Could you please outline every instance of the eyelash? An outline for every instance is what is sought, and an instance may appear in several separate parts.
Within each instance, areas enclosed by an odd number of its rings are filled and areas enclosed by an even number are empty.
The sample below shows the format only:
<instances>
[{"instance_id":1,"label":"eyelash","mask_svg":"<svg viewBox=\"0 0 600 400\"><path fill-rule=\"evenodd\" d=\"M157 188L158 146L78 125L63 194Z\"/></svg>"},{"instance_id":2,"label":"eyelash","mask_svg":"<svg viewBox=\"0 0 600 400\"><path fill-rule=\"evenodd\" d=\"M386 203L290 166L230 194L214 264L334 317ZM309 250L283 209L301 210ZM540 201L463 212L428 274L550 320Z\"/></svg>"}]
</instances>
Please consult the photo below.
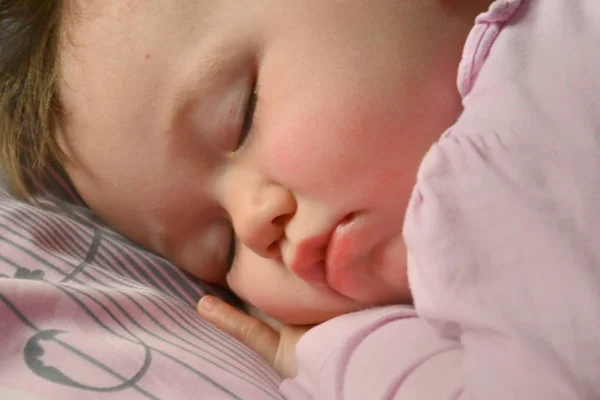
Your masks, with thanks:
<instances>
[{"instance_id":1,"label":"eyelash","mask_svg":"<svg viewBox=\"0 0 600 400\"><path fill-rule=\"evenodd\" d=\"M226 266L227 268L227 272L229 272L232 268L235 257L237 245L236 234L235 236L235 232L232 228L232 231L229 248L229 252Z\"/></svg>"},{"instance_id":2,"label":"eyelash","mask_svg":"<svg viewBox=\"0 0 600 400\"><path fill-rule=\"evenodd\" d=\"M257 107L258 97L258 88L256 85L253 89L251 94L247 101L245 114L241 129L237 148L242 146L251 130L253 125L255 112Z\"/></svg>"},{"instance_id":3,"label":"eyelash","mask_svg":"<svg viewBox=\"0 0 600 400\"><path fill-rule=\"evenodd\" d=\"M255 85L252 90L251 94L247 101L244 119L242 125L240 132L240 136L237 147L239 149L244 143L252 128L253 122L258 100L258 87ZM235 232L232 228L232 231L227 262L227 268L228 272L232 268L236 253L237 243Z\"/></svg>"}]
</instances>

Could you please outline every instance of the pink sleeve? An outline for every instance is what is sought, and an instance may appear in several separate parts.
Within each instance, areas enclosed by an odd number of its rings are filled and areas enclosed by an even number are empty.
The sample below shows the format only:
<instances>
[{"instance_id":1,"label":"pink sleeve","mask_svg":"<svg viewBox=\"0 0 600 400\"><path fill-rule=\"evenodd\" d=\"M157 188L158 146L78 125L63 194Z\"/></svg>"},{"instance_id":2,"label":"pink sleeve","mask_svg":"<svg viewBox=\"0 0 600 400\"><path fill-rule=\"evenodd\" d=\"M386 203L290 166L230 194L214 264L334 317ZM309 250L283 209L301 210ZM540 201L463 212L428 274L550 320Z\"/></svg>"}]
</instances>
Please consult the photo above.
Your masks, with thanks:
<instances>
[{"instance_id":1,"label":"pink sleeve","mask_svg":"<svg viewBox=\"0 0 600 400\"><path fill-rule=\"evenodd\" d=\"M301 372L295 380L284 381L280 389L287 399L342 399L346 400L383 399L446 399L449 393L459 394L462 386L456 367L461 357L461 347L458 342L442 338L424 321L416 317L413 309L405 306L390 306L384 308L368 310L340 317L319 326L308 333L301 341L298 348L299 363Z\"/></svg>"},{"instance_id":2,"label":"pink sleeve","mask_svg":"<svg viewBox=\"0 0 600 400\"><path fill-rule=\"evenodd\" d=\"M300 343L298 351L302 372L296 380L285 382L282 388L290 399L467 399L490 400L519 399L556 399L591 400L600 398L600 245L599 191L586 171L596 156L565 150L564 145L547 138L545 142L509 134L462 135L450 133L434 146L423 162L405 222L405 236L409 251L408 270L418 318L410 308L396 306L344 316L314 329Z\"/></svg>"}]
</instances>

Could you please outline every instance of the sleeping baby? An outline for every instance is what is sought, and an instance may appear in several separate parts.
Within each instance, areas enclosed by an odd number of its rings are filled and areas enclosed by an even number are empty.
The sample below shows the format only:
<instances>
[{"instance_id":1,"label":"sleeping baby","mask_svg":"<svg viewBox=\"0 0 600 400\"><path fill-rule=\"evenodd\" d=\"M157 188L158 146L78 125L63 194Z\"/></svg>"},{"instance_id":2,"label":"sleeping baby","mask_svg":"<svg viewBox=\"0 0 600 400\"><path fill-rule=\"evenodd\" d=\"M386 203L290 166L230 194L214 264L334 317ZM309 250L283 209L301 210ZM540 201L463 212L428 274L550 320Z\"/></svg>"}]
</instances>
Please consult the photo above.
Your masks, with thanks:
<instances>
[{"instance_id":1,"label":"sleeping baby","mask_svg":"<svg viewBox=\"0 0 600 400\"><path fill-rule=\"evenodd\" d=\"M267 320L271 327L208 296L199 303L199 314L253 348L287 378L280 389L289 399L600 399L600 343L597 336L600 320L600 250L594 238L600 237L600 96L600 59L598 53L600 6L593 0L499 0L345 1L322 0L200 1L73 0L60 3L61 38L48 66L56 102L39 103L47 122L36 138L19 135L16 122L4 129L4 169L12 173L14 188L26 197L34 193L19 168L24 165L35 175L46 162L60 164L87 205L102 219L136 243L171 260L199 279L229 288Z\"/></svg>"}]
</instances>

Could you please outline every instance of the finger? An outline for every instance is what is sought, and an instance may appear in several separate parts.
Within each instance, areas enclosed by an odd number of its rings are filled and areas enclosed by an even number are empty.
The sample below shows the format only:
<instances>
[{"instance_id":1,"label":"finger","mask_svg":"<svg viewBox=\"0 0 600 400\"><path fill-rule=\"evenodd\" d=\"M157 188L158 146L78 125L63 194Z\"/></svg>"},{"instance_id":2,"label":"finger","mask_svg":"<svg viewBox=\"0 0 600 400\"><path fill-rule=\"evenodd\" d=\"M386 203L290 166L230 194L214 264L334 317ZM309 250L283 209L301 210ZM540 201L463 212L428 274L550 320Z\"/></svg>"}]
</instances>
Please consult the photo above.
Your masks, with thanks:
<instances>
[{"instance_id":1,"label":"finger","mask_svg":"<svg viewBox=\"0 0 600 400\"><path fill-rule=\"evenodd\" d=\"M279 334L262 321L247 315L237 309L213 296L204 296L198 304L197 311L199 315L213 324L218 328L226 332L255 351L260 356L272 366L274 366L275 358L279 344Z\"/></svg>"},{"instance_id":2,"label":"finger","mask_svg":"<svg viewBox=\"0 0 600 400\"><path fill-rule=\"evenodd\" d=\"M298 370L296 354L296 347L299 340L311 327L284 325L280 332L280 343L273 364L275 370L284 378L294 378L297 374Z\"/></svg>"}]
</instances>

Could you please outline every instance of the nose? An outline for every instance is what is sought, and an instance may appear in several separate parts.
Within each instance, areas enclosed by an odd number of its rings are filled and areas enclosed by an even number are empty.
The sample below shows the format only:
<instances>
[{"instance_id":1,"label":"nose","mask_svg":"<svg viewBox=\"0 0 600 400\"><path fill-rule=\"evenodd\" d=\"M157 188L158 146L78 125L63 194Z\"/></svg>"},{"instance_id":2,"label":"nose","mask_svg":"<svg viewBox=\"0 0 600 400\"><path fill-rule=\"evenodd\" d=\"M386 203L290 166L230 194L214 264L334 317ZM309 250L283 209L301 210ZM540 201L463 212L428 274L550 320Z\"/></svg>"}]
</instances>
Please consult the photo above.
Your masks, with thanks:
<instances>
[{"instance_id":1,"label":"nose","mask_svg":"<svg viewBox=\"0 0 600 400\"><path fill-rule=\"evenodd\" d=\"M261 187L250 188L238 194L238 199L233 201L235 205L230 212L236 234L240 243L249 248L254 252L264 258L277 258L281 257L280 242L285 233L285 226L296 210L296 202L291 192L287 189L276 184L267 184Z\"/></svg>"}]
</instances>

